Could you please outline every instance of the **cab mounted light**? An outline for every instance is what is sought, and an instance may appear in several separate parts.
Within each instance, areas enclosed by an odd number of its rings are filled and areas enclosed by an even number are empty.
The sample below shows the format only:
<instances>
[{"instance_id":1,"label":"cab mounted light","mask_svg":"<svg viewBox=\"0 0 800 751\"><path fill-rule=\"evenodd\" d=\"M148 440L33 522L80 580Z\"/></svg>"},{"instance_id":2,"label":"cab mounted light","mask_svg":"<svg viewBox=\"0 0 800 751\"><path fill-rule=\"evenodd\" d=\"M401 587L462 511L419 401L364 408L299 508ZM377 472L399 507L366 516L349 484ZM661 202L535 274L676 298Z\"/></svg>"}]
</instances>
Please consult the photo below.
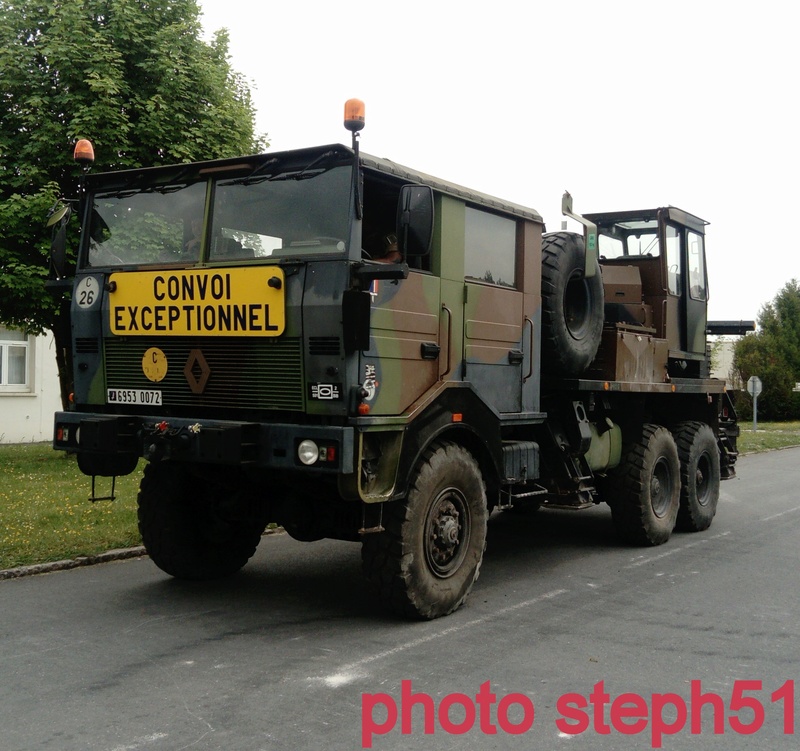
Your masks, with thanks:
<instances>
[{"instance_id":1,"label":"cab mounted light","mask_svg":"<svg viewBox=\"0 0 800 751\"><path fill-rule=\"evenodd\" d=\"M94 152L92 143L87 139L80 139L75 145L73 157L76 162L87 168L95 161Z\"/></svg>"},{"instance_id":2,"label":"cab mounted light","mask_svg":"<svg viewBox=\"0 0 800 751\"><path fill-rule=\"evenodd\" d=\"M344 112L344 127L352 132L352 146L354 154L354 165L352 190L355 199L356 217L361 220L363 213L363 189L362 182L358 177L360 173L359 138L359 133L365 124L365 105L363 101L355 98L346 101Z\"/></svg>"},{"instance_id":3,"label":"cab mounted light","mask_svg":"<svg viewBox=\"0 0 800 751\"><path fill-rule=\"evenodd\" d=\"M365 125L365 105L363 101L358 99L350 99L345 102L344 117L344 124L345 128L354 133L363 129Z\"/></svg>"}]
</instances>

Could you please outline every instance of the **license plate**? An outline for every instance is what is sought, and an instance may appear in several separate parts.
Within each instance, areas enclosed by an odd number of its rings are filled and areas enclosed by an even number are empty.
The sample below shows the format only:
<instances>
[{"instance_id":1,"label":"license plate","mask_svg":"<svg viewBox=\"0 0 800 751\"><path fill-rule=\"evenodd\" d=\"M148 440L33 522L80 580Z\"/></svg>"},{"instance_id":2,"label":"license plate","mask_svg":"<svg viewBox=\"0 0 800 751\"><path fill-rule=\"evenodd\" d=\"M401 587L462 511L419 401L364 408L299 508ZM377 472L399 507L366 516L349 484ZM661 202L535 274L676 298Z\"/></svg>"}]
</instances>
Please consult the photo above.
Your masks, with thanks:
<instances>
[{"instance_id":1,"label":"license plate","mask_svg":"<svg viewBox=\"0 0 800 751\"><path fill-rule=\"evenodd\" d=\"M114 404L143 405L149 405L158 406L162 405L162 392L157 390L127 389L108 389L107 394L107 404Z\"/></svg>"}]
</instances>

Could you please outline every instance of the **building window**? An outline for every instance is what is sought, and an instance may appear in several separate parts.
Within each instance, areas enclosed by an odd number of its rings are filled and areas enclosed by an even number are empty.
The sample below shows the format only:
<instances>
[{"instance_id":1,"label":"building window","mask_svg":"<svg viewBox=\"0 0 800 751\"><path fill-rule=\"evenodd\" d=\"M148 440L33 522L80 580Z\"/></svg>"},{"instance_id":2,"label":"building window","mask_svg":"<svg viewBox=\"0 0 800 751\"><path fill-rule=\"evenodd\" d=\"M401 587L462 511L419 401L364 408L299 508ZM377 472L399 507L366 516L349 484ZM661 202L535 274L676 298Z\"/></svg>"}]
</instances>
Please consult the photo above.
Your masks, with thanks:
<instances>
[{"instance_id":1,"label":"building window","mask_svg":"<svg viewBox=\"0 0 800 751\"><path fill-rule=\"evenodd\" d=\"M465 221L465 276L501 286L516 287L515 273L516 263L516 221L486 212L467 207Z\"/></svg>"},{"instance_id":2,"label":"building window","mask_svg":"<svg viewBox=\"0 0 800 751\"><path fill-rule=\"evenodd\" d=\"M0 393L12 391L16 392L29 390L30 382L29 378L31 354L31 344L32 338L17 330L13 330L0 327Z\"/></svg>"}]
</instances>

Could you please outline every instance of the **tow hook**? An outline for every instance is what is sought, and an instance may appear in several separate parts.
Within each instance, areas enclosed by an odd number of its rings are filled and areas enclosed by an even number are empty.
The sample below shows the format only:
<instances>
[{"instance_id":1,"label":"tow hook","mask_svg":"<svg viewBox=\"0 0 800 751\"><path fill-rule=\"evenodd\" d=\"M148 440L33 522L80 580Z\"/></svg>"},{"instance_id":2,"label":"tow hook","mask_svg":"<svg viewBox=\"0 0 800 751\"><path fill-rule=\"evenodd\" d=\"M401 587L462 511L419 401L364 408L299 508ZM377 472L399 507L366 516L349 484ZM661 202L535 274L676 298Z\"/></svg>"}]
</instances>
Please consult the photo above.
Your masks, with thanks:
<instances>
[{"instance_id":1,"label":"tow hook","mask_svg":"<svg viewBox=\"0 0 800 751\"><path fill-rule=\"evenodd\" d=\"M187 428L181 427L171 427L167 421L162 421L145 427L143 434L144 442L146 447L144 452L145 458L152 462L160 461L182 452L189 448L191 441L189 432L196 434L200 432L199 424L194 425Z\"/></svg>"}]
</instances>

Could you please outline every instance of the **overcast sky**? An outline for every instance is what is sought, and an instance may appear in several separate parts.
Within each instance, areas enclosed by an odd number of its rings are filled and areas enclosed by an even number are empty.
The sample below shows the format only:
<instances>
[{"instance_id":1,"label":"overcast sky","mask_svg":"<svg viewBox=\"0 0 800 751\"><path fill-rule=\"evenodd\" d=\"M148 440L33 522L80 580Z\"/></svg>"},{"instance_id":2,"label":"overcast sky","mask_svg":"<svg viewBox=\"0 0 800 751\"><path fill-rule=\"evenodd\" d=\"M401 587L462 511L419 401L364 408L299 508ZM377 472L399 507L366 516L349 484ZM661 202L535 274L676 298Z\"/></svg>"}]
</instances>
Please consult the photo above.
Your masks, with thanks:
<instances>
[{"instance_id":1,"label":"overcast sky","mask_svg":"<svg viewBox=\"0 0 800 751\"><path fill-rule=\"evenodd\" d=\"M540 211L550 231L561 228L560 198L568 188L580 213L674 205L708 220L707 245L711 297L708 316L713 319L753 319L790 278L800 278L796 214L800 207L798 97L800 50L796 35L800 13L792 2L621 1L515 1L413 0L387 2L200 0L206 33L228 27L233 67L251 82L259 129L269 135L272 150L351 141L342 124L344 100L355 96L366 102L366 125L360 142L364 151Z\"/></svg>"}]
</instances>

